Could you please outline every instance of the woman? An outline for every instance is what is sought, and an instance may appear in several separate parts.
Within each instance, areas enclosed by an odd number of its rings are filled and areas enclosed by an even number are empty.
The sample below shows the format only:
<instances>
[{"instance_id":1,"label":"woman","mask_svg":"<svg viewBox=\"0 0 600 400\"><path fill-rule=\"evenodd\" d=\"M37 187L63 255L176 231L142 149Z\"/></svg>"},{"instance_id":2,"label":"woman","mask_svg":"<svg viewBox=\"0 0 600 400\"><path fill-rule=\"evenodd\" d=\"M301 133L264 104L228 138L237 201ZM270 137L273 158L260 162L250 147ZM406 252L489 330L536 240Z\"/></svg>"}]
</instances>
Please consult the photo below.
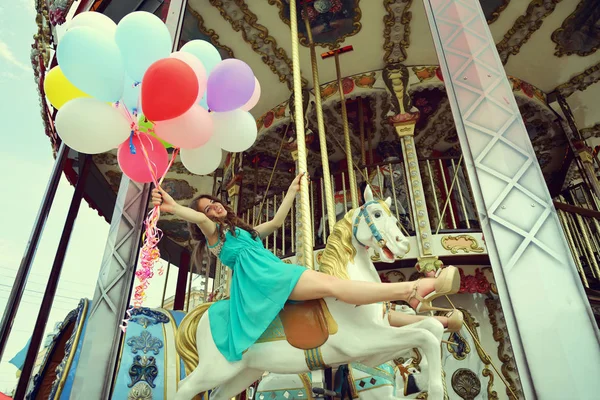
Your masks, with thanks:
<instances>
[{"instance_id":1,"label":"woman","mask_svg":"<svg viewBox=\"0 0 600 400\"><path fill-rule=\"evenodd\" d=\"M343 280L295 265L285 263L263 247L261 240L281 227L292 206L305 174L301 173L292 182L280 207L272 220L254 227L237 217L231 208L210 195L201 195L192 200L189 207L180 206L161 187L152 191L152 204L160 206L161 211L171 213L188 222L191 238L198 241L194 259L198 258L199 250L207 242L210 250L227 266L234 270L230 291L230 301L220 301L210 307L209 314L212 335L219 350L229 362L240 360L243 352L257 340L281 310L287 300L303 301L328 297L333 297L350 304L359 305L388 301L403 300L416 309L420 302L420 311L430 310L432 299L451 292L449 288L460 278L456 268L445 268L438 278L425 278L414 282L380 283ZM453 318L437 317L445 327L456 328L456 323L462 323L462 316L455 312ZM394 325L408 323L407 317L389 318ZM424 317L413 317L412 323Z\"/></svg>"}]
</instances>

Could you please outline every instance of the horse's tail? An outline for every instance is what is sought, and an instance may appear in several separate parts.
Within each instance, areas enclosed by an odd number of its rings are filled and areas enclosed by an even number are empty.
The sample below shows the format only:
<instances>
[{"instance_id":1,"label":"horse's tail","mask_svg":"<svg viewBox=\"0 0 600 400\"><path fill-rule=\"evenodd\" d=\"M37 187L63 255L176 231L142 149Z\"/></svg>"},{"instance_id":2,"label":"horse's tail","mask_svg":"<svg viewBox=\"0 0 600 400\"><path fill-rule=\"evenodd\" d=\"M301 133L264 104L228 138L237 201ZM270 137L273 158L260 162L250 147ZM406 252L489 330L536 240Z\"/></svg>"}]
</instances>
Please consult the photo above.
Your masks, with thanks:
<instances>
[{"instance_id":1,"label":"horse's tail","mask_svg":"<svg viewBox=\"0 0 600 400\"><path fill-rule=\"evenodd\" d=\"M177 351L184 362L185 371L187 377L191 374L199 364L199 357L197 347L196 338L198 325L200 320L204 314L213 303L204 303L195 308L184 317L176 333L176 347Z\"/></svg>"}]
</instances>

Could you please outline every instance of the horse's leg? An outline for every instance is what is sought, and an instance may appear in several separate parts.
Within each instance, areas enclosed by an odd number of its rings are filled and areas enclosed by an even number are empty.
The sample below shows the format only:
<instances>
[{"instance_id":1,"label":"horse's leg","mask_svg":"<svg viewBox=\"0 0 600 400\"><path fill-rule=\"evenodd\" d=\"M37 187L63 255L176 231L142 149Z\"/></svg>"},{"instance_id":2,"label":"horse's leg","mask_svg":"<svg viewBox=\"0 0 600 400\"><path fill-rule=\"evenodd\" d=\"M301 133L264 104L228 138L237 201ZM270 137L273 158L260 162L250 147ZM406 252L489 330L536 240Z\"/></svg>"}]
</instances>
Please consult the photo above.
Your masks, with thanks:
<instances>
[{"instance_id":1,"label":"horse's leg","mask_svg":"<svg viewBox=\"0 0 600 400\"><path fill-rule=\"evenodd\" d=\"M211 392L210 400L228 400L240 393L259 379L260 379L264 371L252 369L247 369L236 375L236 376L220 385L220 386Z\"/></svg>"},{"instance_id":2,"label":"horse's leg","mask_svg":"<svg viewBox=\"0 0 600 400\"><path fill-rule=\"evenodd\" d=\"M196 336L196 341L197 351L199 358L199 363L196 367L184 380L180 382L175 400L189 400L198 394L214 388L231 379L246 369L244 360L237 362L231 363L227 361L217 348L212 337L208 313L207 313L199 320Z\"/></svg>"}]
</instances>

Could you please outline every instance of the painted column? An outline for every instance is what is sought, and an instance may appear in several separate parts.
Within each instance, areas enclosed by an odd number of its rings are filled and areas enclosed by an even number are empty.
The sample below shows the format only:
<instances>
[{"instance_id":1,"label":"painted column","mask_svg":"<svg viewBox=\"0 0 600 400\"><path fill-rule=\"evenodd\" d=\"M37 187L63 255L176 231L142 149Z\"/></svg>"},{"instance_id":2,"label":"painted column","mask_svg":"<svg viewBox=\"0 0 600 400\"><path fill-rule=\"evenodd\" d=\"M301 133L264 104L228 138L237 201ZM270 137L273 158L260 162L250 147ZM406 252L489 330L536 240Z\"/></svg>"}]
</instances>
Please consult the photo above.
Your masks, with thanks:
<instances>
[{"instance_id":1,"label":"painted column","mask_svg":"<svg viewBox=\"0 0 600 400\"><path fill-rule=\"evenodd\" d=\"M397 115L390 117L389 121L393 126L399 138L402 148L402 152L409 193L411 200L411 208L419 252L418 261L418 270L424 273L433 272L439 268L442 264L432 252L431 229L418 160L414 136L415 127L420 115L418 109L412 106L410 97L407 92L409 74L407 68L401 64L388 64L383 72L383 78L392 96L392 100L396 107Z\"/></svg>"},{"instance_id":2,"label":"painted column","mask_svg":"<svg viewBox=\"0 0 600 400\"><path fill-rule=\"evenodd\" d=\"M530 399L595 398L600 391L600 380L594 378L600 375L600 336L562 230L543 176L485 18L478 0L423 0L431 28L456 126L499 292L525 396Z\"/></svg>"}]
</instances>

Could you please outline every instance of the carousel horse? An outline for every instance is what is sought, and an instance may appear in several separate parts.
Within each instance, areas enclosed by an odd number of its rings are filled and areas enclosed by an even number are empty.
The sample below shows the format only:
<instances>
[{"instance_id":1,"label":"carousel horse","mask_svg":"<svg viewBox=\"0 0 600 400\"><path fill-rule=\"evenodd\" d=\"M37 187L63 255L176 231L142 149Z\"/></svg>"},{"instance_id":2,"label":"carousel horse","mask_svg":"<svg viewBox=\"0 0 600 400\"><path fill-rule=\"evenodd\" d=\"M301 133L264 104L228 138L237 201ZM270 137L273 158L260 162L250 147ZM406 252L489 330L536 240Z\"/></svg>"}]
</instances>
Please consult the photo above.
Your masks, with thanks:
<instances>
[{"instance_id":1,"label":"carousel horse","mask_svg":"<svg viewBox=\"0 0 600 400\"><path fill-rule=\"evenodd\" d=\"M389 323L384 305L378 304L356 306L330 298L287 305L259 340L244 353L242 360L231 363L217 349L211 333L208 309L212 304L202 304L187 314L183 320L177 333L177 349L189 374L180 384L175 400L189 400L213 387L212 400L229 399L242 391L268 371L280 374L301 374L314 370L356 362L369 366L380 365L390 359L396 359L408 349L419 348L428 360L429 368L428 391L430 400L442 399L444 395L442 378L440 345L444 329L440 322L432 318L402 327L392 327ZM382 282L370 258L368 247L375 249L382 261L390 263L407 254L408 243L390 210L391 199L374 200L371 190L367 187L364 194L365 204L349 212L335 226L322 255L320 271L339 278L375 282ZM307 337L298 334L309 326L313 333Z\"/></svg>"},{"instance_id":2,"label":"carousel horse","mask_svg":"<svg viewBox=\"0 0 600 400\"><path fill-rule=\"evenodd\" d=\"M407 351L401 357L409 359L403 363L398 363L390 361L374 368L357 363L350 364L348 368L341 367L336 371L334 386L338 398L345 399L358 398L362 400L383 400L404 399L408 396L416 395L427 388L427 383L422 379L426 376L413 366L413 359L409 358L412 351ZM312 377L310 373L297 375L293 374L280 375L271 373L261 380L256 391L255 399L284 400L288 398L300 398L313 399L312 386ZM414 310L408 306L398 305L394 310L415 316ZM421 360L421 369L425 361Z\"/></svg>"}]
</instances>

